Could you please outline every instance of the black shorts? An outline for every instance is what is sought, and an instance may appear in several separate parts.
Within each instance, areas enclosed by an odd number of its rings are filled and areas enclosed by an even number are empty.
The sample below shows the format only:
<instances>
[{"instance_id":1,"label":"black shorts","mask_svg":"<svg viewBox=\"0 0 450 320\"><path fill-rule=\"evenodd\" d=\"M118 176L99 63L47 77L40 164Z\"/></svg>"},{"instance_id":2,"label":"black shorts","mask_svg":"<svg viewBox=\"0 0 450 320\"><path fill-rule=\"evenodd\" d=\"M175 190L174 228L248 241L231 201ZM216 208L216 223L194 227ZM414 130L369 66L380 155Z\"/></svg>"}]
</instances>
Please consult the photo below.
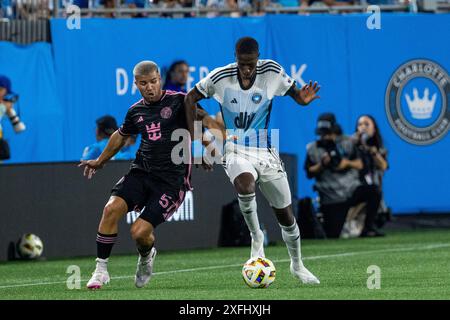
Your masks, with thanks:
<instances>
[{"instance_id":1,"label":"black shorts","mask_svg":"<svg viewBox=\"0 0 450 320\"><path fill-rule=\"evenodd\" d=\"M155 227L169 219L178 208L184 200L185 194L187 189L185 185L179 185L175 186L170 184L165 181L146 172L138 169L131 169L127 174L120 179L111 191L111 195L120 197L124 199L128 206L128 211L132 211L141 212L139 217L151 223Z\"/></svg>"}]
</instances>

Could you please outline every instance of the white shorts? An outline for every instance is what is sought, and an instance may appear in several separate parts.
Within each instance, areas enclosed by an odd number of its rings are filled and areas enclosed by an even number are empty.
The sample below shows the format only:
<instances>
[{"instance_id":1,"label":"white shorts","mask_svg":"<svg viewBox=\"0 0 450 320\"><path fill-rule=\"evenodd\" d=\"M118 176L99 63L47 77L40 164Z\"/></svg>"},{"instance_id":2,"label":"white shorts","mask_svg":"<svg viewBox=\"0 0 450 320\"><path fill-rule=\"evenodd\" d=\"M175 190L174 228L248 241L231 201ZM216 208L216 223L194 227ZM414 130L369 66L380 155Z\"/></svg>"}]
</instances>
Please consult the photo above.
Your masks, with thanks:
<instances>
[{"instance_id":1,"label":"white shorts","mask_svg":"<svg viewBox=\"0 0 450 320\"><path fill-rule=\"evenodd\" d=\"M291 194L285 170L282 162L276 149L274 148L269 149L265 148L247 147L228 142L225 146L223 161L225 171L233 184L236 177L243 173L251 173L258 184L260 189L272 207L279 209L285 208L291 204Z\"/></svg>"}]
</instances>

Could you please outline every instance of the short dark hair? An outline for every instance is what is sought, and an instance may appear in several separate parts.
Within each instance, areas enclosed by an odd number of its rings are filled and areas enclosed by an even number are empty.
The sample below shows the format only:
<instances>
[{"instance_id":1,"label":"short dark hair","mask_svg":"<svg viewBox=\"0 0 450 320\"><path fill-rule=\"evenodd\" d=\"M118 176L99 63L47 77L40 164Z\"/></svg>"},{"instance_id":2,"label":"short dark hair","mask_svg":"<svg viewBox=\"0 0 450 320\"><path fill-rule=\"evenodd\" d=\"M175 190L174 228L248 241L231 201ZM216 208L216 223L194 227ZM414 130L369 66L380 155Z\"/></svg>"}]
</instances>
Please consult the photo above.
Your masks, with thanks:
<instances>
[{"instance_id":1,"label":"short dark hair","mask_svg":"<svg viewBox=\"0 0 450 320\"><path fill-rule=\"evenodd\" d=\"M150 73L155 71L158 73L159 73L159 69L157 64L155 62L151 61L142 61L135 65L135 66L133 70L133 75L136 76L142 76L150 74Z\"/></svg>"},{"instance_id":2,"label":"short dark hair","mask_svg":"<svg viewBox=\"0 0 450 320\"><path fill-rule=\"evenodd\" d=\"M258 43L254 38L248 37L243 37L238 40L236 44L235 51L236 49L236 54L250 54L259 53L259 47Z\"/></svg>"},{"instance_id":3,"label":"short dark hair","mask_svg":"<svg viewBox=\"0 0 450 320\"><path fill-rule=\"evenodd\" d=\"M97 127L100 132L109 137L118 129L117 123L114 117L113 117L109 115L106 115L96 120Z\"/></svg>"}]
</instances>

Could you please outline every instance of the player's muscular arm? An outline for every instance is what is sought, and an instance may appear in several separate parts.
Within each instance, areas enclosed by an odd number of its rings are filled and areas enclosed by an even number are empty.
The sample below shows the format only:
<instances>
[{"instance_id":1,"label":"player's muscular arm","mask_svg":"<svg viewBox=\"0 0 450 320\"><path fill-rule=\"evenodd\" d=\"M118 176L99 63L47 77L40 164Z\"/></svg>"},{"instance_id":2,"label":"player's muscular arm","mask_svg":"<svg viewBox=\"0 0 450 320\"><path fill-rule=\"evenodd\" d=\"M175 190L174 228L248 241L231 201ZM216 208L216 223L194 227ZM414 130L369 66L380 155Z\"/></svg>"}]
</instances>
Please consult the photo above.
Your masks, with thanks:
<instances>
[{"instance_id":1,"label":"player's muscular arm","mask_svg":"<svg viewBox=\"0 0 450 320\"><path fill-rule=\"evenodd\" d=\"M217 121L212 118L204 109L198 108L197 109L197 120L202 121L202 125L211 131L211 132L215 137L216 139L220 139L222 142L225 138L225 129L223 125Z\"/></svg>"},{"instance_id":2,"label":"player's muscular arm","mask_svg":"<svg viewBox=\"0 0 450 320\"><path fill-rule=\"evenodd\" d=\"M78 166L80 167L84 166L84 176L88 176L88 179L91 179L96 172L96 170L103 168L104 164L116 154L124 145L126 141L127 137L120 135L118 131L115 131L111 136L106 147L98 158L94 160L82 160Z\"/></svg>"},{"instance_id":3,"label":"player's muscular arm","mask_svg":"<svg viewBox=\"0 0 450 320\"><path fill-rule=\"evenodd\" d=\"M307 105L316 99L320 98L321 97L316 94L320 90L320 86L316 82L312 83L310 80L309 84L304 85L301 89L298 88L294 85L288 90L287 95L288 95L298 104L303 105Z\"/></svg>"},{"instance_id":4,"label":"player's muscular arm","mask_svg":"<svg viewBox=\"0 0 450 320\"><path fill-rule=\"evenodd\" d=\"M122 135L116 130L111 136L106 147L103 151L102 153L97 160L99 164L103 165L117 153L118 153L125 144L127 137Z\"/></svg>"},{"instance_id":5,"label":"player's muscular arm","mask_svg":"<svg viewBox=\"0 0 450 320\"><path fill-rule=\"evenodd\" d=\"M189 93L185 96L184 101L186 118L188 126L188 127L191 137L194 137L194 122L197 118L197 110L196 103L204 98L202 94L195 88L194 88L189 91Z\"/></svg>"}]
</instances>

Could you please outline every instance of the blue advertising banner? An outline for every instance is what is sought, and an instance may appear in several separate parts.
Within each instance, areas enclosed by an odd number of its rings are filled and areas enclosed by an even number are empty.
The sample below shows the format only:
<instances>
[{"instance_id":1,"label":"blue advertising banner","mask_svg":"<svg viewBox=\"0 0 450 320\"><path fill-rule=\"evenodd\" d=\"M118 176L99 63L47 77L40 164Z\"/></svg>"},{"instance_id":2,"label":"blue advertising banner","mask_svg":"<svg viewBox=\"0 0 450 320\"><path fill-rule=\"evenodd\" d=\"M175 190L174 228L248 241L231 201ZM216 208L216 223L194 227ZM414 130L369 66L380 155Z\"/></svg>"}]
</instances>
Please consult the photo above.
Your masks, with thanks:
<instances>
[{"instance_id":1,"label":"blue advertising banner","mask_svg":"<svg viewBox=\"0 0 450 320\"><path fill-rule=\"evenodd\" d=\"M10 78L12 91L19 95L19 100L14 106L21 119L25 124L26 130L16 135L6 115L2 118L3 137L8 141L11 151L11 159L5 162L12 162L16 163L31 162L61 161L65 160L63 149L63 137L66 133L64 129L62 120L64 112L58 98L51 46L47 43L37 43L27 46L21 46L6 42L0 42L0 74Z\"/></svg>"},{"instance_id":2,"label":"blue advertising banner","mask_svg":"<svg viewBox=\"0 0 450 320\"><path fill-rule=\"evenodd\" d=\"M388 150L389 168L385 176L384 185L386 202L396 213L450 211L450 201L448 160L450 156L450 137L447 133L450 122L449 99L450 41L444 37L450 34L450 15L404 14L382 13L380 29L368 29L367 24L368 14L299 16L295 15L270 15L263 17L235 19L231 18L165 19L82 19L80 29L68 29L64 19L52 20L53 59L49 54L46 64L55 66L55 74L47 84L53 86L51 90L39 92L40 96L60 102L54 104L59 113L57 125L62 126L56 142L52 136L52 148L38 145L38 149L49 154L45 159L29 153L27 161L79 160L84 147L94 142L95 119L106 114L113 115L121 124L127 110L140 96L133 83L132 68L140 60L154 60L164 70L175 60L184 59L190 64L189 88L215 68L234 61L234 46L237 39L243 36L252 36L260 42L261 58L277 60L301 86L311 80L316 80L321 84L320 99L306 107L297 106L289 97L274 98L270 127L280 129L280 151L298 155L298 197L313 195L312 189L313 181L307 179L303 169L306 144L315 139L314 130L318 114L325 112L334 112L345 133L353 134L358 116L368 113L376 118ZM202 104L211 114L219 111L218 104L211 99ZM1 58L0 67L8 66ZM39 117L40 125L48 121ZM30 69L28 60L24 67ZM38 134L34 128L29 133Z\"/></svg>"},{"instance_id":3,"label":"blue advertising banner","mask_svg":"<svg viewBox=\"0 0 450 320\"><path fill-rule=\"evenodd\" d=\"M314 132L316 116L325 111L334 112L345 133L352 134L355 130L357 119L364 114L370 114L376 119L388 151L389 168L384 177L385 200L397 212L441 212L450 210L449 168L450 150L450 136L446 134L450 124L450 79L448 75L450 70L450 38L441 35L450 35L450 15L381 14L381 29L368 29L366 25L367 15L329 16L311 16L307 18L270 16L271 44L275 58L286 68L296 64L289 73L294 73L301 64L302 80L318 80L322 85L320 101L302 110L286 98L277 100L271 124L280 128L281 151L297 154L300 158L299 167L303 164L306 143L315 139ZM313 181L307 180L305 172L299 172L299 195L310 194ZM427 35L427 28L441 31ZM401 88L394 94L395 83ZM390 93L391 99L385 100Z\"/></svg>"}]
</instances>

